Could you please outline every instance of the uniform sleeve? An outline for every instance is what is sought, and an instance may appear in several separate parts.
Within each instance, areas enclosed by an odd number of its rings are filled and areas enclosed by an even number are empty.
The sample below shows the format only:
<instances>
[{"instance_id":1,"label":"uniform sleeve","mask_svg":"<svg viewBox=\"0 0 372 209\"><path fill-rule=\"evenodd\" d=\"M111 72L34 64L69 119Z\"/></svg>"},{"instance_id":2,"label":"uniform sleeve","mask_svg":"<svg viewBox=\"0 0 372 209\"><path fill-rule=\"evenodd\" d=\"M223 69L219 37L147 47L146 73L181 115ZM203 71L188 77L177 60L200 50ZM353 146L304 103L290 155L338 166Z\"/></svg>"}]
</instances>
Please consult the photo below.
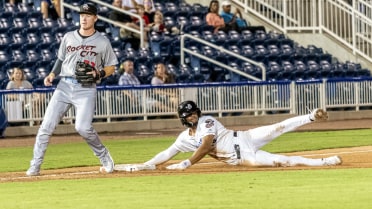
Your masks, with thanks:
<instances>
[{"instance_id":1,"label":"uniform sleeve","mask_svg":"<svg viewBox=\"0 0 372 209\"><path fill-rule=\"evenodd\" d=\"M106 48L107 52L105 55L104 60L104 67L109 66L114 66L118 64L118 60L115 53L114 52L112 48L111 43L107 40Z\"/></svg>"},{"instance_id":2,"label":"uniform sleeve","mask_svg":"<svg viewBox=\"0 0 372 209\"><path fill-rule=\"evenodd\" d=\"M66 38L69 33L66 33L63 37L62 39L59 47L57 56L59 60L64 61L66 53L66 40L67 40Z\"/></svg>"},{"instance_id":3,"label":"uniform sleeve","mask_svg":"<svg viewBox=\"0 0 372 209\"><path fill-rule=\"evenodd\" d=\"M150 160L144 163L146 165L156 165L161 164L165 162L166 162L172 158L177 154L180 152L176 147L175 144L173 144L167 149L159 153L154 157Z\"/></svg>"},{"instance_id":4,"label":"uniform sleeve","mask_svg":"<svg viewBox=\"0 0 372 209\"><path fill-rule=\"evenodd\" d=\"M217 135L217 124L218 122L212 117L208 117L204 120L200 122L202 123L199 125L199 133L201 137L204 137L208 135Z\"/></svg>"}]
</instances>

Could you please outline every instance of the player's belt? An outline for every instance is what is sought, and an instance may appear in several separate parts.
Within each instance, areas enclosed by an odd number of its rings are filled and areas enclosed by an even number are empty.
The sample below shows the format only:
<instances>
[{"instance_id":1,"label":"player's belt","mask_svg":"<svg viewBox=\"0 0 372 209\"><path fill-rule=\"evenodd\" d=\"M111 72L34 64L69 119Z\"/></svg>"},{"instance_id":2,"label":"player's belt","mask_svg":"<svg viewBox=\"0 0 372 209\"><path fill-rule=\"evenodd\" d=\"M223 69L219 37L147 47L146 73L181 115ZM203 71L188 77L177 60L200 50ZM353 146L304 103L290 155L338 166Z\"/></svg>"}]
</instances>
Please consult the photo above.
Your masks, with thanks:
<instances>
[{"instance_id":1,"label":"player's belt","mask_svg":"<svg viewBox=\"0 0 372 209\"><path fill-rule=\"evenodd\" d=\"M75 78L71 77L63 77L62 79L67 82L75 84L79 84L79 83Z\"/></svg>"},{"instance_id":2,"label":"player's belt","mask_svg":"<svg viewBox=\"0 0 372 209\"><path fill-rule=\"evenodd\" d=\"M237 155L237 159L241 159L240 151L240 147L239 144L235 144L234 147L235 151ZM234 137L237 137L237 131L234 131L233 134Z\"/></svg>"}]
</instances>

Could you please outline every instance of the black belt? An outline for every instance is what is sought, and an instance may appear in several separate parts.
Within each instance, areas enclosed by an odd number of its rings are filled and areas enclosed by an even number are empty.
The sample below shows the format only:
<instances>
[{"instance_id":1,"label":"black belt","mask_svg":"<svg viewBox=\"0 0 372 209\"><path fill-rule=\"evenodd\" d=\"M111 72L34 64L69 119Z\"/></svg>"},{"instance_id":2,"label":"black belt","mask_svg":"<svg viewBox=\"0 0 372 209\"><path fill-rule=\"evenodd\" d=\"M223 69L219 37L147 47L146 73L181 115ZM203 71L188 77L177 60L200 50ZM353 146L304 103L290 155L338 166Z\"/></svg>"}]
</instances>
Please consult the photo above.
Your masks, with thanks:
<instances>
[{"instance_id":1,"label":"black belt","mask_svg":"<svg viewBox=\"0 0 372 209\"><path fill-rule=\"evenodd\" d=\"M240 147L239 144L235 144L234 147L235 151L237 155L237 159L241 159L240 151ZM234 131L233 134L234 137L237 137L237 131Z\"/></svg>"}]
</instances>

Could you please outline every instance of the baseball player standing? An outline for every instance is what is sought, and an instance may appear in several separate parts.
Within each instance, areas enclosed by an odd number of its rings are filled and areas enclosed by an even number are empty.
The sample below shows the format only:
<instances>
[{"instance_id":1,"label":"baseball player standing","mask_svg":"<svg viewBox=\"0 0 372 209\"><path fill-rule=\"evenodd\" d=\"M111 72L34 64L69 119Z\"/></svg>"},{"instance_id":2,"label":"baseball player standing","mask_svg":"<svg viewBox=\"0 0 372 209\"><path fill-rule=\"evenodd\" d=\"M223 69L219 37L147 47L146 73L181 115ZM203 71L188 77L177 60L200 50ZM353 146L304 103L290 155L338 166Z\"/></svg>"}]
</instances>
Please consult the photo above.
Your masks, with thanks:
<instances>
[{"instance_id":1,"label":"baseball player standing","mask_svg":"<svg viewBox=\"0 0 372 209\"><path fill-rule=\"evenodd\" d=\"M166 162L180 152L194 152L190 158L179 163L170 165L165 168L170 169L185 169L196 163L207 155L231 165L260 166L296 166L300 165L309 166L325 166L342 164L340 156L333 156L326 158L314 159L297 156L287 156L276 154L272 154L259 149L265 145L284 133L291 131L303 125L319 120L324 120L328 118L328 114L323 109L316 109L307 115L297 116L272 125L264 126L244 131L227 130L221 123L211 116L201 116L201 112L194 101L184 101L178 107L178 115L182 123L187 129L180 134L176 140L171 146L143 164L134 164L119 170L133 171L140 170L148 170L155 169L155 166Z\"/></svg>"},{"instance_id":2,"label":"baseball player standing","mask_svg":"<svg viewBox=\"0 0 372 209\"><path fill-rule=\"evenodd\" d=\"M92 4L84 4L80 6L80 28L74 31L67 32L64 36L61 42L58 53L58 58L50 74L44 80L45 86L51 86L55 77L59 75L61 78L46 110L44 118L37 134L33 152L33 158L25 175L31 176L40 175L40 167L43 161L49 140L55 128L70 107L74 106L76 114L75 130L82 136L91 148L95 155L99 158L102 165L99 171L110 173L113 171L114 163L107 148L102 143L97 133L92 126L92 121L95 109L96 97L96 81L113 73L118 62L117 58L108 39L95 30L94 23L98 20L97 13L97 8Z\"/></svg>"}]
</instances>

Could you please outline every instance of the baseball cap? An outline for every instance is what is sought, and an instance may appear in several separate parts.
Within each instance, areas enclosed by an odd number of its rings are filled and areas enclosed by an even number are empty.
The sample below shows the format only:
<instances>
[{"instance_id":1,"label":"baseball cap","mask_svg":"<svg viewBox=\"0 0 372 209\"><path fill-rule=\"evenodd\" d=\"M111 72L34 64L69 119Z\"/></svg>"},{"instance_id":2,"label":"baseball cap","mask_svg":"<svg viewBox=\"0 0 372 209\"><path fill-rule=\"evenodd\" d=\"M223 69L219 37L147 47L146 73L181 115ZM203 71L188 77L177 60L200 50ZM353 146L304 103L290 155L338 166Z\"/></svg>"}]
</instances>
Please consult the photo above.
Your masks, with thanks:
<instances>
[{"instance_id":1,"label":"baseball cap","mask_svg":"<svg viewBox=\"0 0 372 209\"><path fill-rule=\"evenodd\" d=\"M224 1L220 4L223 6L226 6L231 5L230 1L226 1L228 0Z\"/></svg>"},{"instance_id":2,"label":"baseball cap","mask_svg":"<svg viewBox=\"0 0 372 209\"><path fill-rule=\"evenodd\" d=\"M86 14L97 15L97 8L92 4L84 3L86 4L81 5L80 8L79 14Z\"/></svg>"}]
</instances>

